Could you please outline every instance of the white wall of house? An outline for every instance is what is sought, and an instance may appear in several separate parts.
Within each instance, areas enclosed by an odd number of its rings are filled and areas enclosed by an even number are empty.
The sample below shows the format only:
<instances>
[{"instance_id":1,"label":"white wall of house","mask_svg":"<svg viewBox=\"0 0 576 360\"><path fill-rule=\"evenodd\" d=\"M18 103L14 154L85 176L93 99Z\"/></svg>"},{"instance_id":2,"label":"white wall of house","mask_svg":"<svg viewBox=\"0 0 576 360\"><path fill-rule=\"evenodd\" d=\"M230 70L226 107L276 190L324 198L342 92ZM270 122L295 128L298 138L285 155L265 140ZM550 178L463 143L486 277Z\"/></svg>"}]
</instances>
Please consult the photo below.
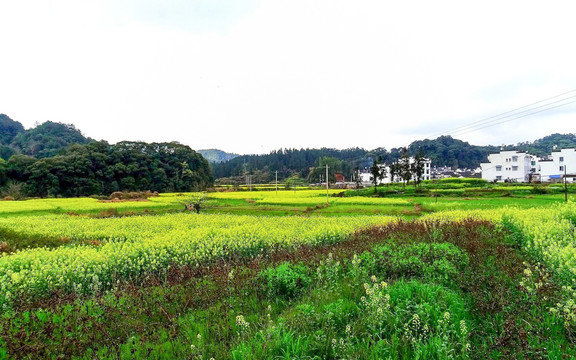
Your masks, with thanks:
<instances>
[{"instance_id":1,"label":"white wall of house","mask_svg":"<svg viewBox=\"0 0 576 360\"><path fill-rule=\"evenodd\" d=\"M481 163L482 174L482 178L489 181L497 181L501 182L505 181L526 182L530 181L530 173L534 174L543 182L547 182L555 180L560 181L564 174L565 167L568 174L576 174L576 149L561 149L563 150L553 152L550 156L544 159L538 159L534 156L524 153L513 151L503 151L497 154L490 154L488 157L488 163ZM568 177L568 182L576 182L576 177Z\"/></svg>"},{"instance_id":2,"label":"white wall of house","mask_svg":"<svg viewBox=\"0 0 576 360\"><path fill-rule=\"evenodd\" d=\"M565 169L568 174L576 174L576 149L563 149L559 151L552 152L550 158L538 160L536 172L540 174L541 181L546 182L561 179L564 175ZM574 182L574 178L568 177L567 182Z\"/></svg>"},{"instance_id":3,"label":"white wall of house","mask_svg":"<svg viewBox=\"0 0 576 360\"><path fill-rule=\"evenodd\" d=\"M550 175L558 174L557 170L558 166L556 165L552 159L539 159L536 163L536 174L539 174L540 181L545 182L549 182L550 180Z\"/></svg>"},{"instance_id":4,"label":"white wall of house","mask_svg":"<svg viewBox=\"0 0 576 360\"><path fill-rule=\"evenodd\" d=\"M532 163L532 156L528 154L515 151L503 151L497 154L490 154L488 157L488 163L481 163L482 174L482 178L488 181L495 181L502 182L506 181L519 182L525 182L529 181L529 176L533 168Z\"/></svg>"}]
</instances>

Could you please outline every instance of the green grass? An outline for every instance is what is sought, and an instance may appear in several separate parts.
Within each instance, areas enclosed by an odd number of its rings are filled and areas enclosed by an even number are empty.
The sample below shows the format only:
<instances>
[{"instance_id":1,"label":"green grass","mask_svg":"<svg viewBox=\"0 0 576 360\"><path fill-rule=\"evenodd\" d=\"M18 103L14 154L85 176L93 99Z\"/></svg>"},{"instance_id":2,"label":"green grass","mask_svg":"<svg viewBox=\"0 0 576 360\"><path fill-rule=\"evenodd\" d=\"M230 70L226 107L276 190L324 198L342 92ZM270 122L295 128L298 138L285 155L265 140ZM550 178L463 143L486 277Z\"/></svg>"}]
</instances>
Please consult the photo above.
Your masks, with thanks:
<instances>
[{"instance_id":1,"label":"green grass","mask_svg":"<svg viewBox=\"0 0 576 360\"><path fill-rule=\"evenodd\" d=\"M11 308L3 308L0 318L0 358L37 359L67 358L92 359L342 359L553 359L576 358L576 327L563 312L574 312L572 289L562 286L570 283L570 277L559 278L558 270L539 263L538 254L526 248L522 232L507 223L497 224L471 219L451 222L409 220L429 213L453 210L499 209L505 207L551 209L565 199L558 189L529 189L524 185L497 185L475 183L467 189L463 181L445 182L443 195L437 198L427 193L394 193L373 199L369 190L346 193L347 197L337 197L342 191L331 191L327 206L324 191L274 191L210 193L202 211L207 213L282 217L288 215L338 217L375 214L400 216L403 220L365 229L338 243L300 246L286 251L279 247L269 252L246 255L237 254L192 266L171 266L162 271L124 278L105 290L82 294L58 290L37 298L21 299ZM23 220L25 216L52 215L44 219L115 217L183 211L181 206L190 194L168 194L147 202L99 203L93 199L60 199L0 202L0 217ZM31 247L94 245L80 239L31 235L0 227L0 257ZM187 225L193 225L190 217L178 215Z\"/></svg>"},{"instance_id":2,"label":"green grass","mask_svg":"<svg viewBox=\"0 0 576 360\"><path fill-rule=\"evenodd\" d=\"M327 200L325 190L278 191L242 191L227 193L207 193L207 202L203 204L202 213L226 213L240 215L255 215L274 216L297 215L346 216L375 214L414 217L430 212L457 209L492 209L507 206L517 206L523 208L549 206L554 203L564 202L564 195L548 189L544 194L531 192L515 195L507 190L497 190L489 194L466 194L463 189L449 189L440 196L435 198L434 193L415 193L412 187L406 187L405 193L401 195L394 191L401 191L402 187L396 185L379 187L380 195L387 191L392 193L383 197L373 198L373 189L351 190L344 193L340 190L330 190L330 195ZM92 198L70 199L38 199L22 201L0 201L0 217L8 217L38 215L65 214L100 217L112 216L155 215L170 212L181 212L187 199L194 194L163 194L145 201L101 202ZM503 186L499 184L498 189L527 188L516 185ZM569 197L576 200L576 195L570 193ZM344 198L335 196L343 193ZM456 190L456 196L449 193ZM394 200L400 200L396 203L389 203ZM356 204L354 199L359 199Z\"/></svg>"},{"instance_id":3,"label":"green grass","mask_svg":"<svg viewBox=\"0 0 576 360\"><path fill-rule=\"evenodd\" d=\"M506 230L497 228L487 222L469 220L448 224L405 222L364 230L348 241L323 247L304 247L294 251L280 251L266 258L228 260L210 266L174 268L161 277L152 275L138 283L128 281L118 284L114 291L87 297L58 294L40 303L28 304L3 315L0 322L4 348L12 358L32 359L59 357L130 359L169 358L214 359L337 359L341 358L374 359L563 358L576 356L571 336L562 325L563 321L548 310L558 298L558 288L549 277L537 291L530 290L530 280L541 280L545 267L530 263L514 245ZM533 278L526 275L526 269L532 269Z\"/></svg>"},{"instance_id":4,"label":"green grass","mask_svg":"<svg viewBox=\"0 0 576 360\"><path fill-rule=\"evenodd\" d=\"M526 196L492 197L419 197L403 197L407 202L403 204L361 204L339 203L339 198L330 197L326 206L326 197L318 197L313 203L308 199L288 204L274 204L272 200L264 204L244 199L219 199L214 201L211 206L203 211L210 213L228 213L240 215L256 215L273 216L296 215L347 216L374 214L413 217L436 211L455 210L494 209L512 206L522 208L545 207L564 202L564 194L540 195L531 194ZM569 199L576 200L576 195L570 195Z\"/></svg>"}]
</instances>

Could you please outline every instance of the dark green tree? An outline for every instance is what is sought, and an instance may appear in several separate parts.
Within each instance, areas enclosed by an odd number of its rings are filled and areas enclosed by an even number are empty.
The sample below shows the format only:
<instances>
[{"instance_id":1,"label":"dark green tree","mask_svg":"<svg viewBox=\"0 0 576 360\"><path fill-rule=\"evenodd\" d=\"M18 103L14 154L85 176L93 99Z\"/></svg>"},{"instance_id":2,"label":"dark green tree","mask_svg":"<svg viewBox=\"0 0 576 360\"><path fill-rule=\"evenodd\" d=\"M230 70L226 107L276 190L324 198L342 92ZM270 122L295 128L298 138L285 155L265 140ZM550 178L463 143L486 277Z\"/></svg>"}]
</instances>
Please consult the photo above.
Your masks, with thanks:
<instances>
[{"instance_id":1,"label":"dark green tree","mask_svg":"<svg viewBox=\"0 0 576 360\"><path fill-rule=\"evenodd\" d=\"M356 167L354 171L354 178L355 188L358 189L360 188L362 184L362 180L360 174L360 168L358 167Z\"/></svg>"},{"instance_id":2,"label":"dark green tree","mask_svg":"<svg viewBox=\"0 0 576 360\"><path fill-rule=\"evenodd\" d=\"M7 182L8 181L7 170L7 163L4 159L0 158L0 188L4 186Z\"/></svg>"},{"instance_id":3,"label":"dark green tree","mask_svg":"<svg viewBox=\"0 0 576 360\"><path fill-rule=\"evenodd\" d=\"M25 155L17 154L10 157L7 162L7 174L9 179L19 182L26 182L30 174L29 168L38 160L33 157Z\"/></svg>"},{"instance_id":4,"label":"dark green tree","mask_svg":"<svg viewBox=\"0 0 576 360\"><path fill-rule=\"evenodd\" d=\"M398 174L403 183L403 187L405 187L412 177L412 171L410 162L410 158L409 156L406 148L402 148L402 154L398 162Z\"/></svg>"},{"instance_id":5,"label":"dark green tree","mask_svg":"<svg viewBox=\"0 0 576 360\"><path fill-rule=\"evenodd\" d=\"M345 174L350 172L350 167L347 163L339 159L332 157L323 157L318 160L318 166L311 168L309 171L307 179L309 183L317 182L321 177L324 178L326 177L326 164L328 167L328 172L329 182L335 182L336 180L335 173L341 173Z\"/></svg>"},{"instance_id":6,"label":"dark green tree","mask_svg":"<svg viewBox=\"0 0 576 360\"><path fill-rule=\"evenodd\" d=\"M385 177L385 171L383 167L380 164L381 159L379 157L378 160L374 160L372 166L370 167L371 179L371 180L374 185L374 192L376 195L377 191L377 186L380 181Z\"/></svg>"},{"instance_id":7,"label":"dark green tree","mask_svg":"<svg viewBox=\"0 0 576 360\"><path fill-rule=\"evenodd\" d=\"M425 162L424 154L422 149L421 147L416 155L415 154L414 160L410 165L415 188L419 187L420 183L421 183L424 172L424 168Z\"/></svg>"},{"instance_id":8,"label":"dark green tree","mask_svg":"<svg viewBox=\"0 0 576 360\"><path fill-rule=\"evenodd\" d=\"M398 163L396 160L389 165L390 177L391 183L393 183L395 182L399 172L398 169L399 168Z\"/></svg>"}]
</instances>

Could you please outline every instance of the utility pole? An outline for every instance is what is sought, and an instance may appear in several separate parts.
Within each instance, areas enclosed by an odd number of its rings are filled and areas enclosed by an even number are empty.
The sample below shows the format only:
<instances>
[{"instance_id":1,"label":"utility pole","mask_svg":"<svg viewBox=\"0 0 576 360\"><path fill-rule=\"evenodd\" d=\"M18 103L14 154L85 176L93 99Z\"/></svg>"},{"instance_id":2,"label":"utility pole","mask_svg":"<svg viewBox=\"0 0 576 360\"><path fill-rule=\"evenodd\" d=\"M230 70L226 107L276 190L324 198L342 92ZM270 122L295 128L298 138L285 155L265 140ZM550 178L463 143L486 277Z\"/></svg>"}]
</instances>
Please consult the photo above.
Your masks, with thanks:
<instances>
[{"instance_id":1,"label":"utility pole","mask_svg":"<svg viewBox=\"0 0 576 360\"><path fill-rule=\"evenodd\" d=\"M564 165L564 177L565 195L565 201L567 204L568 200L568 196L567 181L567 172L566 165Z\"/></svg>"},{"instance_id":2,"label":"utility pole","mask_svg":"<svg viewBox=\"0 0 576 360\"><path fill-rule=\"evenodd\" d=\"M326 163L326 192L327 190L326 197L327 195L326 201L327 199L326 203L329 204L329 185L328 178L329 180L328 171L328 166Z\"/></svg>"},{"instance_id":3,"label":"utility pole","mask_svg":"<svg viewBox=\"0 0 576 360\"><path fill-rule=\"evenodd\" d=\"M278 194L278 171L275 171L275 175L276 195Z\"/></svg>"},{"instance_id":4,"label":"utility pole","mask_svg":"<svg viewBox=\"0 0 576 360\"><path fill-rule=\"evenodd\" d=\"M246 187L250 186L249 185L249 177L247 169L247 164L248 163L244 162L243 167L243 172L245 176Z\"/></svg>"}]
</instances>

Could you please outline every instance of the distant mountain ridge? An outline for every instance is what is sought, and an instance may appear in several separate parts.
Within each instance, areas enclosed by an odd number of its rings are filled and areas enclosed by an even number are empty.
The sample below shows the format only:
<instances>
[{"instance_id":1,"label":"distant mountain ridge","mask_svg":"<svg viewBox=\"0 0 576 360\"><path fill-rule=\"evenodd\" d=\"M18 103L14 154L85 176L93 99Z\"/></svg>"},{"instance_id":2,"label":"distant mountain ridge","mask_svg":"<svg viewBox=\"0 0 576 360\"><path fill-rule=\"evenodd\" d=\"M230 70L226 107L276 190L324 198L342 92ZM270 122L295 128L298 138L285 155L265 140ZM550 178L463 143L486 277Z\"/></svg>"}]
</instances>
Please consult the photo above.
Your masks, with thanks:
<instances>
[{"instance_id":1,"label":"distant mountain ridge","mask_svg":"<svg viewBox=\"0 0 576 360\"><path fill-rule=\"evenodd\" d=\"M203 150L197 150L198 154L199 153L207 160L211 163L218 163L228 161L241 155L233 153L228 153L221 150L215 149L205 149Z\"/></svg>"}]
</instances>

